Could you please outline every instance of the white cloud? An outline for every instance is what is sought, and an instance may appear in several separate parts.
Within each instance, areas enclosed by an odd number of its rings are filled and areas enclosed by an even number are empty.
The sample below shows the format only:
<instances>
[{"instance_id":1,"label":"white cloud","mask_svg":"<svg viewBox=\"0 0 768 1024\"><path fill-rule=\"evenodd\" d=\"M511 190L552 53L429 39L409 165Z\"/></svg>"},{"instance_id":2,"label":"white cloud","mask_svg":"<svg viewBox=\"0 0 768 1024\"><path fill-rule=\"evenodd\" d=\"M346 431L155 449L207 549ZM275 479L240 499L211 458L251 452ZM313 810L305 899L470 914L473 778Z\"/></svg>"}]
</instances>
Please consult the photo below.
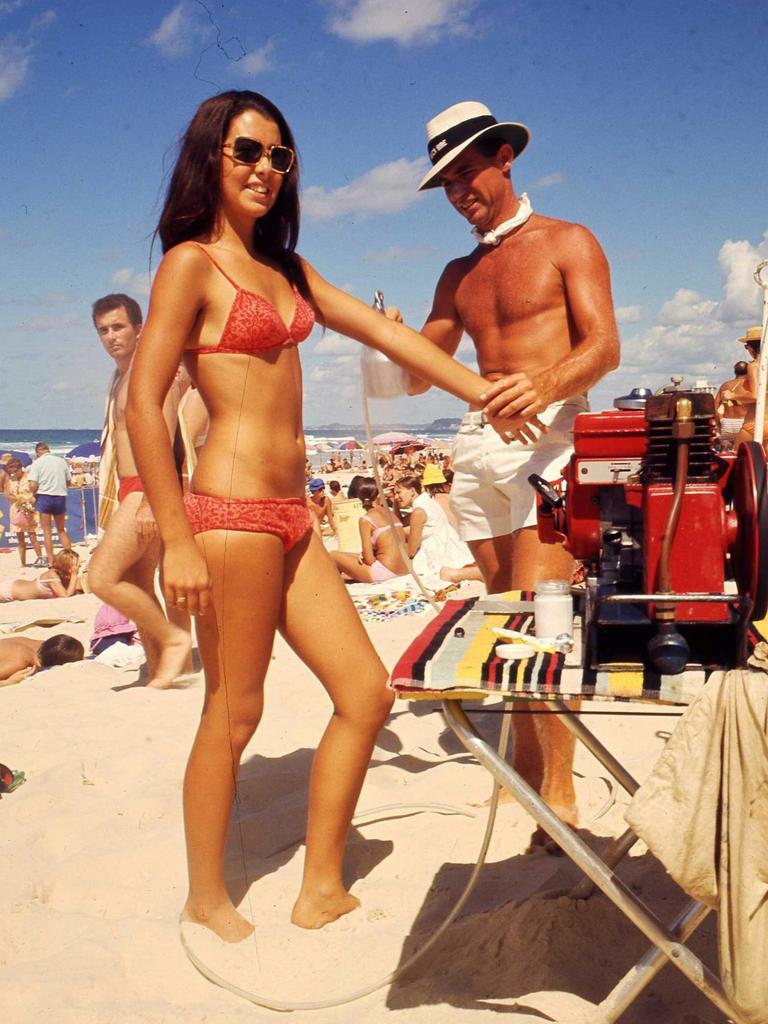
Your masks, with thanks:
<instances>
[{"instance_id":1,"label":"white cloud","mask_svg":"<svg viewBox=\"0 0 768 1024\"><path fill-rule=\"evenodd\" d=\"M643 317L643 307L639 305L630 305L616 308L616 319L619 324L626 323L635 323L641 321Z\"/></svg>"},{"instance_id":2,"label":"white cloud","mask_svg":"<svg viewBox=\"0 0 768 1024\"><path fill-rule=\"evenodd\" d=\"M186 0L182 0L163 18L159 26L145 41L159 50L162 55L171 58L183 56L195 50L210 34L212 26L204 23L199 7Z\"/></svg>"},{"instance_id":3,"label":"white cloud","mask_svg":"<svg viewBox=\"0 0 768 1024\"><path fill-rule=\"evenodd\" d=\"M56 11L52 9L47 9L35 18L32 23L31 28L36 29L47 27L57 20L58 15Z\"/></svg>"},{"instance_id":4,"label":"white cloud","mask_svg":"<svg viewBox=\"0 0 768 1024\"><path fill-rule=\"evenodd\" d=\"M564 175L559 172L554 172L537 179L534 183L535 187L540 188L545 188L554 186L563 183L565 179Z\"/></svg>"},{"instance_id":5,"label":"white cloud","mask_svg":"<svg viewBox=\"0 0 768 1024\"><path fill-rule=\"evenodd\" d=\"M0 102L10 98L24 83L27 77L31 60L30 47L20 45L13 36L7 36L0 40Z\"/></svg>"},{"instance_id":6,"label":"white cloud","mask_svg":"<svg viewBox=\"0 0 768 1024\"><path fill-rule=\"evenodd\" d=\"M331 17L329 27L331 32L352 42L363 43L392 40L403 46L434 43L446 36L467 36L474 32L471 17L477 6L477 0L414 0L407 4L400 0L332 0L332 5L338 13Z\"/></svg>"},{"instance_id":7,"label":"white cloud","mask_svg":"<svg viewBox=\"0 0 768 1024\"><path fill-rule=\"evenodd\" d=\"M719 260L723 281L724 298L711 298L691 289L681 287L661 306L654 325L624 343L621 371L621 377L642 374L664 378L674 373L686 374L686 378L705 377L715 384L730 375L733 363L741 357L742 350L735 342L745 328L761 322L762 293L753 280L753 273L759 261L768 257L768 230L759 244L755 246L746 241L727 241L720 247ZM635 383L644 383L636 378Z\"/></svg>"},{"instance_id":8,"label":"white cloud","mask_svg":"<svg viewBox=\"0 0 768 1024\"><path fill-rule=\"evenodd\" d=\"M359 356L361 349L360 343L337 333L331 332L324 335L313 348L313 354L332 357L343 357L356 355Z\"/></svg>"},{"instance_id":9,"label":"white cloud","mask_svg":"<svg viewBox=\"0 0 768 1024\"><path fill-rule=\"evenodd\" d=\"M313 220L326 220L352 216L361 219L380 214L401 212L423 198L423 194L417 192L418 185L428 166L427 157L410 161L404 158L378 166L348 184L330 191L320 186L311 186L304 190L302 206L304 214Z\"/></svg>"},{"instance_id":10,"label":"white cloud","mask_svg":"<svg viewBox=\"0 0 768 1024\"><path fill-rule=\"evenodd\" d=\"M368 251L364 256L365 263L382 264L401 262L410 262L422 260L429 256L434 250L428 246L405 247L401 246L392 246L385 249Z\"/></svg>"},{"instance_id":11,"label":"white cloud","mask_svg":"<svg viewBox=\"0 0 768 1024\"><path fill-rule=\"evenodd\" d=\"M273 64L270 59L270 55L274 47L274 42L270 39L264 46L247 54L237 61L237 69L247 76L254 76L265 72L272 69Z\"/></svg>"},{"instance_id":12,"label":"white cloud","mask_svg":"<svg viewBox=\"0 0 768 1024\"><path fill-rule=\"evenodd\" d=\"M16 35L10 34L0 39L0 102L10 98L26 83L32 60L32 52L38 41L37 34L41 30L46 28L56 20L56 11L46 10L33 20L25 34L26 38L21 39ZM18 8L20 3L0 3L0 14L9 13Z\"/></svg>"},{"instance_id":13,"label":"white cloud","mask_svg":"<svg viewBox=\"0 0 768 1024\"><path fill-rule=\"evenodd\" d=\"M140 296L145 297L149 296L151 289L151 278L148 272L141 273L136 271L132 268L122 268L113 273L112 278L112 282L119 290L132 296Z\"/></svg>"},{"instance_id":14,"label":"white cloud","mask_svg":"<svg viewBox=\"0 0 768 1024\"><path fill-rule=\"evenodd\" d=\"M11 13L19 8L24 4L25 0L3 0L0 4L0 14Z\"/></svg>"}]
</instances>

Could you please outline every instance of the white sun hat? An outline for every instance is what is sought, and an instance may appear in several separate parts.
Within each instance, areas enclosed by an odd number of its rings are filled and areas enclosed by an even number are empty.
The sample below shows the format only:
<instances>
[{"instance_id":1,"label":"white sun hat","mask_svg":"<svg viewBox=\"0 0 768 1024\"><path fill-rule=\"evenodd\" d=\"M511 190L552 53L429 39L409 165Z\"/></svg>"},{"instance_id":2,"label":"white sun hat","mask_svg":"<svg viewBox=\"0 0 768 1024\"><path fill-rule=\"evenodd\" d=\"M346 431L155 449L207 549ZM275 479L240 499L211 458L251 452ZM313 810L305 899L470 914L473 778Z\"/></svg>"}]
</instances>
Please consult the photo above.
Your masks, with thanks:
<instances>
[{"instance_id":1,"label":"white sun hat","mask_svg":"<svg viewBox=\"0 0 768 1024\"><path fill-rule=\"evenodd\" d=\"M450 106L427 123L428 153L433 166L419 186L419 191L439 186L439 176L443 169L470 145L485 136L494 136L512 145L515 157L521 154L529 142L531 135L530 131L524 124L512 122L497 122L486 105L475 101L466 101Z\"/></svg>"}]
</instances>

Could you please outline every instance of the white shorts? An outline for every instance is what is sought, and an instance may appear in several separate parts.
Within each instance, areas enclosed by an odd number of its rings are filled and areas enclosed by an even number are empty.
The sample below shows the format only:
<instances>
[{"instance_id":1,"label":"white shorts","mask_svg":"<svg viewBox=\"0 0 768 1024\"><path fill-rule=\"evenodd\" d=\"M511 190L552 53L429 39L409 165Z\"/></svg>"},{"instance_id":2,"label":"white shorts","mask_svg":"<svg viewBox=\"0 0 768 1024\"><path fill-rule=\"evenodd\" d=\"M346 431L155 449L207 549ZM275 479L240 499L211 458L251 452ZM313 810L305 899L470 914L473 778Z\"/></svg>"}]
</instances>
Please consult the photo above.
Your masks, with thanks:
<instances>
[{"instance_id":1,"label":"white shorts","mask_svg":"<svg viewBox=\"0 0 768 1024\"><path fill-rule=\"evenodd\" d=\"M573 426L576 415L590 410L586 396L576 396L550 405L539 417L550 429L535 442L525 445L516 440L506 445L481 412L469 412L464 417L458 432L453 466L454 476L451 491L451 506L459 522L459 532L462 540L471 541L506 535L537 523L536 494L527 477L535 473L549 481L559 478L573 451Z\"/></svg>"}]
</instances>

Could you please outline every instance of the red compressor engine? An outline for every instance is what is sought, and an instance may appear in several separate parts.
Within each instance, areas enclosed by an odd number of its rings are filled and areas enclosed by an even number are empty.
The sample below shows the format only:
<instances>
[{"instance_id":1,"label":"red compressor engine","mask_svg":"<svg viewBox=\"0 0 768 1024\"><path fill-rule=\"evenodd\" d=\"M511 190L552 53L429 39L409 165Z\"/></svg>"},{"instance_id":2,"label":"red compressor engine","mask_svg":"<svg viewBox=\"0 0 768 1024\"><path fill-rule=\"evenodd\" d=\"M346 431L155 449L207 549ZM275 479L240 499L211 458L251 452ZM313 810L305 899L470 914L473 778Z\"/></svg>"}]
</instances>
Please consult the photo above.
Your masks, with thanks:
<instances>
[{"instance_id":1,"label":"red compressor engine","mask_svg":"<svg viewBox=\"0 0 768 1024\"><path fill-rule=\"evenodd\" d=\"M587 563L588 575L583 613L584 664L594 668L612 668L642 662L659 673L675 675L690 665L731 668L746 663L748 621L764 618L768 609L768 494L766 490L766 458L761 444L743 442L737 452L719 452L714 397L706 392L681 390L652 395L640 388L623 399L616 399L614 410L580 414L575 421L574 452L560 481L548 482L537 476L529 477L538 494L538 530L543 541L563 540L574 557Z\"/></svg>"}]
</instances>

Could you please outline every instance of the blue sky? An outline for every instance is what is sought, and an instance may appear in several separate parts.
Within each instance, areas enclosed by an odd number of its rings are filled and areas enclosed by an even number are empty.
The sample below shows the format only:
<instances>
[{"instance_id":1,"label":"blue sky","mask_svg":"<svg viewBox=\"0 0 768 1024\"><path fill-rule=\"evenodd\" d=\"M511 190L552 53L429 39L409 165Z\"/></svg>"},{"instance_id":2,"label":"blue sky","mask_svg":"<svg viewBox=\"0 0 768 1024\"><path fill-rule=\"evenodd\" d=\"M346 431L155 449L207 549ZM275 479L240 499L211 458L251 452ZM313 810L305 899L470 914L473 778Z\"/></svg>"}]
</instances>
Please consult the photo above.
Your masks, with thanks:
<instances>
[{"instance_id":1,"label":"blue sky","mask_svg":"<svg viewBox=\"0 0 768 1024\"><path fill-rule=\"evenodd\" d=\"M587 224L600 239L610 260L623 343L623 366L592 393L597 408L633 384L662 384L672 372L722 381L742 353L734 339L760 320L761 296L751 277L758 260L768 257L768 133L765 128L768 8L741 0L667 0L566 2L562 0L246 0L66 0L0 0L0 125L3 204L0 210L0 426L6 427L80 427L100 424L110 367L89 321L90 301L110 291L129 291L147 307L149 246L176 141L201 100L225 88L254 88L277 102L293 127L301 153L304 206L300 251L330 280L369 301L376 287L418 327L428 311L435 282L446 261L472 248L466 225L439 192L415 193L426 164L424 122L449 104L466 99L483 100L500 120L521 120L532 129L533 141L512 172L538 212ZM358 343L319 332L304 347L306 423L361 421ZM424 397L375 404L375 419L420 422L460 413L461 402L434 390ZM471 364L472 347L465 339L459 355Z\"/></svg>"}]
</instances>

